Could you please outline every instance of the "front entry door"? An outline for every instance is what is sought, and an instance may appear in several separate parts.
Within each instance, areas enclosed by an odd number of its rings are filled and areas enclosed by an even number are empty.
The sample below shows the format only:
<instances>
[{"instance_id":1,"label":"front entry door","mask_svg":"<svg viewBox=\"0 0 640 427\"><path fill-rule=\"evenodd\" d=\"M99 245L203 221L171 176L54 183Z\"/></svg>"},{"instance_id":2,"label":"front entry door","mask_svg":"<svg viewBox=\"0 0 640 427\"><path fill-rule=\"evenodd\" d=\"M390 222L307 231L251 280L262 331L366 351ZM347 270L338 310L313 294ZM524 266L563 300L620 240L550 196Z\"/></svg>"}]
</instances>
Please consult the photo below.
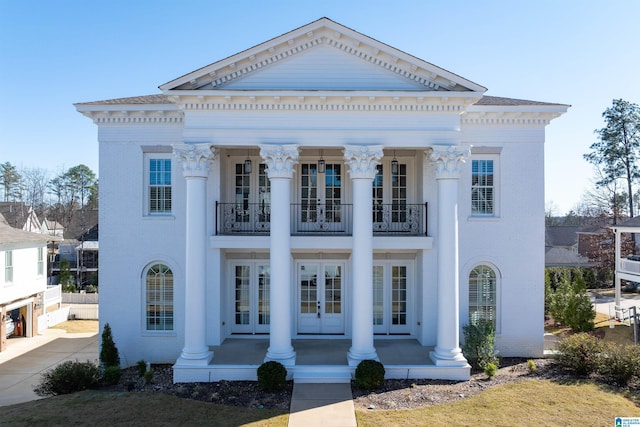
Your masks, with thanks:
<instances>
[{"instance_id":1,"label":"front entry door","mask_svg":"<svg viewBox=\"0 0 640 427\"><path fill-rule=\"evenodd\" d=\"M344 295L343 283L344 265L340 263L305 262L298 265L298 334L344 334Z\"/></svg>"}]
</instances>

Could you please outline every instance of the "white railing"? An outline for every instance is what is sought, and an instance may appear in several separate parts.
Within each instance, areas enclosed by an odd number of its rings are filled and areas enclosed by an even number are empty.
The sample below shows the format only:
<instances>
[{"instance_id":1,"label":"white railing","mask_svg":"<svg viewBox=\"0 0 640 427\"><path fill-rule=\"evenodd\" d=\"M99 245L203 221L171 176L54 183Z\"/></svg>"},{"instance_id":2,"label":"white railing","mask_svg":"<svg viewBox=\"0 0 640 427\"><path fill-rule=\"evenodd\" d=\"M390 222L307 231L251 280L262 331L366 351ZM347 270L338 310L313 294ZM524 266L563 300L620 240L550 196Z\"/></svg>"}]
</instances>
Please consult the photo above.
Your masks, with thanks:
<instances>
[{"instance_id":1,"label":"white railing","mask_svg":"<svg viewBox=\"0 0 640 427\"><path fill-rule=\"evenodd\" d=\"M640 261L634 261L626 259L620 259L619 261L620 271L629 273L634 274L640 275Z\"/></svg>"},{"instance_id":2,"label":"white railing","mask_svg":"<svg viewBox=\"0 0 640 427\"><path fill-rule=\"evenodd\" d=\"M61 293L62 295L61 289L62 289L61 285L57 285L53 286L50 286L45 290L44 295L44 306L47 307L51 306L55 304L57 305L61 304L62 300Z\"/></svg>"}]
</instances>

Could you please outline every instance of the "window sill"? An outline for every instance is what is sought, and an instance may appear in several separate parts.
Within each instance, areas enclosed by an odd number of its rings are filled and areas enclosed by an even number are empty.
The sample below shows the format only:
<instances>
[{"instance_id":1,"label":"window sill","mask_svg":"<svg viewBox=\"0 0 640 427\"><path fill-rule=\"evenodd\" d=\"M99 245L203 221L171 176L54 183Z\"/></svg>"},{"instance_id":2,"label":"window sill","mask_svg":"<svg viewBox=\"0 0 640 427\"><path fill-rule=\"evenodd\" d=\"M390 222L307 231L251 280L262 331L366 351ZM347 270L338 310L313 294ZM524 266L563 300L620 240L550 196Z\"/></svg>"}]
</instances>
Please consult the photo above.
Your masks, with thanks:
<instances>
[{"instance_id":1,"label":"window sill","mask_svg":"<svg viewBox=\"0 0 640 427\"><path fill-rule=\"evenodd\" d=\"M177 333L174 331L153 331L145 330L141 333L143 337L177 337Z\"/></svg>"},{"instance_id":2,"label":"window sill","mask_svg":"<svg viewBox=\"0 0 640 427\"><path fill-rule=\"evenodd\" d=\"M141 218L145 221L171 221L175 220L175 216L172 214L147 214Z\"/></svg>"},{"instance_id":3,"label":"window sill","mask_svg":"<svg viewBox=\"0 0 640 427\"><path fill-rule=\"evenodd\" d=\"M467 221L472 222L490 222L494 221L496 222L502 219L498 216L494 215L471 215L467 217Z\"/></svg>"}]
</instances>

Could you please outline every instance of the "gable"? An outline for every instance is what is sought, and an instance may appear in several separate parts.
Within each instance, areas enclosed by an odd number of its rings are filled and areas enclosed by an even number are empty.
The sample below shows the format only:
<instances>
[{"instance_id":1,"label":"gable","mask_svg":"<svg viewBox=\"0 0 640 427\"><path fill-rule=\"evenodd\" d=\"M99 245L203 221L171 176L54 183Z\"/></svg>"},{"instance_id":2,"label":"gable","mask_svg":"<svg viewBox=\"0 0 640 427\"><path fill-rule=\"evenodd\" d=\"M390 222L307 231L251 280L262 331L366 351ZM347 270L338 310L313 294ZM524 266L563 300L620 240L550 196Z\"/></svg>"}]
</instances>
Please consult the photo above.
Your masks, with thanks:
<instances>
[{"instance_id":1,"label":"gable","mask_svg":"<svg viewBox=\"0 0 640 427\"><path fill-rule=\"evenodd\" d=\"M187 74L160 86L166 95L178 91L211 90L380 90L486 92L485 88L459 76L334 22L326 18L316 21L242 52Z\"/></svg>"}]
</instances>

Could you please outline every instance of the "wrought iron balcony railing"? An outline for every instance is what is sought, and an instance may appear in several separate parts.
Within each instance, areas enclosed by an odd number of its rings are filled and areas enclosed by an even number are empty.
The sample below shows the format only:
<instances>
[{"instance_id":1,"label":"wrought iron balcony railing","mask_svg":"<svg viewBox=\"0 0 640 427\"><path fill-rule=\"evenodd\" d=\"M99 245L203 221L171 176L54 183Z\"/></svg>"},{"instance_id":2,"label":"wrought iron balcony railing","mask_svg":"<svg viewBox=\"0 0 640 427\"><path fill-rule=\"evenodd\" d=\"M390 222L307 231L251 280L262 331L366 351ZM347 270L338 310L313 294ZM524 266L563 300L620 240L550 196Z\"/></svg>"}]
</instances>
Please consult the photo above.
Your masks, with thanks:
<instances>
[{"instance_id":1,"label":"wrought iron balcony railing","mask_svg":"<svg viewBox=\"0 0 640 427\"><path fill-rule=\"evenodd\" d=\"M306 202L291 205L291 235L352 235L353 215L353 206L349 204ZM374 204L372 212L373 227L372 231L374 235L399 235L410 236L427 235L427 204L415 204L395 203L393 204ZM270 218L271 212L270 205L265 203L222 203L216 202L216 233L222 235L246 234L251 235L265 235L270 233Z\"/></svg>"}]
</instances>

